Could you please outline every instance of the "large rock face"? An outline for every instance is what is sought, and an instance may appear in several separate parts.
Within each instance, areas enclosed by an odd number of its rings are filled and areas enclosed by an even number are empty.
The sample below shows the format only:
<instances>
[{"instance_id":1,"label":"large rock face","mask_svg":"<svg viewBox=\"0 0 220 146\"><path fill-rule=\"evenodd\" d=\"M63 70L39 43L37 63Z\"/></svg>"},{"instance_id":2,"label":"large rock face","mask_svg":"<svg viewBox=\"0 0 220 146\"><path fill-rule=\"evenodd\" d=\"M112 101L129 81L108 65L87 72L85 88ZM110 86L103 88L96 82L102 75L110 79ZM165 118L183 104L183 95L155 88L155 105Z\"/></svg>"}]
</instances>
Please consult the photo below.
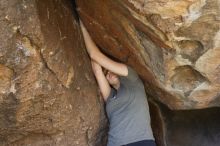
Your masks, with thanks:
<instances>
[{"instance_id":1,"label":"large rock face","mask_svg":"<svg viewBox=\"0 0 220 146\"><path fill-rule=\"evenodd\" d=\"M0 0L0 37L1 41L0 46L0 146L102 146L106 145L107 122L104 115L103 104L97 91L97 86L90 67L90 61L86 52L73 4L74 0ZM147 92L155 98L173 109L191 109L211 107L220 105L220 38L220 22L220 2L216 0L184 0L180 1L172 0L80 0L76 0L80 16L97 44L105 53L130 65L139 73L144 80ZM161 104L151 101L150 105L153 129L156 141L159 146L219 146L219 136L220 125L219 108L185 111L172 111Z\"/></svg>"},{"instance_id":2,"label":"large rock face","mask_svg":"<svg viewBox=\"0 0 220 146\"><path fill-rule=\"evenodd\" d=\"M77 0L78 10L83 21L97 44L102 48L104 52L122 61L127 63L137 70L141 76L145 80L146 90L150 94L164 103L173 109L190 109L211 107L220 105L220 38L220 2L217 0L184 0L180 1L172 0L110 0L106 1L100 0Z\"/></svg>"},{"instance_id":3,"label":"large rock face","mask_svg":"<svg viewBox=\"0 0 220 146\"><path fill-rule=\"evenodd\" d=\"M0 0L0 28L1 32L0 37L1 41L0 46L0 145L4 146L8 145L13 146L24 146L28 145L37 146L45 145L58 146L65 146L69 145L80 146L99 145L103 134L99 134L100 125L104 127L106 121L103 115L102 103L97 92L97 86L91 70L89 60L87 55L78 23L74 15L71 1L65 0L43 1L45 0Z\"/></svg>"}]
</instances>

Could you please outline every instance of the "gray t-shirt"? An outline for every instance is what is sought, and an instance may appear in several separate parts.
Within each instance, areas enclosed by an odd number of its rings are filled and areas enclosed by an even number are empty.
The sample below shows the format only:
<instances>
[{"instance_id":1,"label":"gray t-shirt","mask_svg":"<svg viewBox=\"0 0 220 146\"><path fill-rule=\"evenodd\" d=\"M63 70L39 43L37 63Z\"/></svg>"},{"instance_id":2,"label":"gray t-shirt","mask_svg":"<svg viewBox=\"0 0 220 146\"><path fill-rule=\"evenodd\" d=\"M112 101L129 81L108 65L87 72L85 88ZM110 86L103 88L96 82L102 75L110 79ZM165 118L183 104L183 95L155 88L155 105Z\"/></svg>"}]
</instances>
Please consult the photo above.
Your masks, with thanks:
<instances>
[{"instance_id":1,"label":"gray t-shirt","mask_svg":"<svg viewBox=\"0 0 220 146\"><path fill-rule=\"evenodd\" d=\"M106 105L106 111L110 122L110 126L108 136L108 142L107 146L119 146L139 141L146 140L154 140L150 123L149 109L144 86L142 82L135 71L128 67L128 76L124 77L120 77L120 87L117 92L113 89L111 89L111 92L107 100Z\"/></svg>"}]
</instances>

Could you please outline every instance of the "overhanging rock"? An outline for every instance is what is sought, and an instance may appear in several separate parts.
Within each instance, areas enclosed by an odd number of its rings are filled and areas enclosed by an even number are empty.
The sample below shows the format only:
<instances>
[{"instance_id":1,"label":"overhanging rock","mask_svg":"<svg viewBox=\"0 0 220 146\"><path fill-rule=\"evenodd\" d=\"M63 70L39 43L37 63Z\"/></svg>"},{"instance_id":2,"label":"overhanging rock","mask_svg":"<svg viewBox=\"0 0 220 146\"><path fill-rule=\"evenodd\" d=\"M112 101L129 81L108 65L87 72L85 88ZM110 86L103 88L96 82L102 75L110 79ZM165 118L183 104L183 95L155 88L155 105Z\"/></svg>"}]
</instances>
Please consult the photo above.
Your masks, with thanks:
<instances>
[{"instance_id":1,"label":"overhanging rock","mask_svg":"<svg viewBox=\"0 0 220 146\"><path fill-rule=\"evenodd\" d=\"M186 1L188 0L178 1L171 0L167 1L156 0L152 1L140 0L111 0L107 1L99 0L76 0L78 6L78 10L81 17L96 43L102 48L104 52L130 65L137 70L145 82L145 86L148 93L167 105L172 109L192 109L220 106L220 39L220 9L218 0L212 0L206 1L202 0Z\"/></svg>"}]
</instances>

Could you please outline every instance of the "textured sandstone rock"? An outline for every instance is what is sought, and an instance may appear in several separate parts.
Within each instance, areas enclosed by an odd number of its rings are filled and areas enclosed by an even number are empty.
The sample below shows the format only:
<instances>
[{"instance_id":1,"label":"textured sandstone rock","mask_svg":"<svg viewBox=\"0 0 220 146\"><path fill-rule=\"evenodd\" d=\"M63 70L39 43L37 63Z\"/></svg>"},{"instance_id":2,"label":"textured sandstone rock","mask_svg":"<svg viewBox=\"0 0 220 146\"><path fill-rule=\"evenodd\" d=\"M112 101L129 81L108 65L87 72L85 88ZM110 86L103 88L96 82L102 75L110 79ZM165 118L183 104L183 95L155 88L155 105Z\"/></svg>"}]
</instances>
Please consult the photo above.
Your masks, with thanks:
<instances>
[{"instance_id":1,"label":"textured sandstone rock","mask_svg":"<svg viewBox=\"0 0 220 146\"><path fill-rule=\"evenodd\" d=\"M4 94L10 91L10 87L12 86L11 83L11 81L13 77L13 71L9 68L5 66L0 64L0 94ZM2 101L1 99L0 103Z\"/></svg>"},{"instance_id":2,"label":"textured sandstone rock","mask_svg":"<svg viewBox=\"0 0 220 146\"><path fill-rule=\"evenodd\" d=\"M104 134L106 121L102 108L103 106L98 94L95 80L92 73L88 57L85 48L79 26L73 10L71 1L67 0L56 0L52 1L36 0L2 0L0 3L0 37L1 41L0 46L0 146L24 146L28 145L35 146L51 145L56 146L64 146L71 145L78 146L101 145L101 142L106 142L100 140ZM102 130L100 135L98 129Z\"/></svg>"},{"instance_id":3,"label":"textured sandstone rock","mask_svg":"<svg viewBox=\"0 0 220 146\"><path fill-rule=\"evenodd\" d=\"M57 146L77 145L82 146L103 146L106 142L106 119L104 115L102 102L98 99L97 87L90 68L89 61L83 42L76 16L72 9L72 3L67 0L44 1L40 0L1 0L0 5L0 37L1 41L0 46L0 145L21 146L29 145L34 146L52 145ZM213 106L219 106L220 101L219 92L220 76L219 57L220 43L219 22L220 18L219 7L220 3L216 0L186 0L182 1L166 0L110 0L106 1L78 0L78 10L85 24L94 39L104 52L115 58L127 63L136 69L144 80L148 93L152 95L173 109L184 109L203 108ZM191 144L205 146L214 146L219 145L219 108L197 111L171 111L163 106L150 101L152 116L152 125L158 146L183 146Z\"/></svg>"},{"instance_id":4,"label":"textured sandstone rock","mask_svg":"<svg viewBox=\"0 0 220 146\"><path fill-rule=\"evenodd\" d=\"M170 0L112 0L106 1L98 0L94 1L90 0L77 0L78 10L81 17L96 43L101 47L103 51L113 57L125 62L135 68L145 81L146 88L147 92L173 109L190 109L211 107L220 105L220 98L219 94L220 90L220 38L220 4L218 0L184 0L180 1Z\"/></svg>"}]
</instances>

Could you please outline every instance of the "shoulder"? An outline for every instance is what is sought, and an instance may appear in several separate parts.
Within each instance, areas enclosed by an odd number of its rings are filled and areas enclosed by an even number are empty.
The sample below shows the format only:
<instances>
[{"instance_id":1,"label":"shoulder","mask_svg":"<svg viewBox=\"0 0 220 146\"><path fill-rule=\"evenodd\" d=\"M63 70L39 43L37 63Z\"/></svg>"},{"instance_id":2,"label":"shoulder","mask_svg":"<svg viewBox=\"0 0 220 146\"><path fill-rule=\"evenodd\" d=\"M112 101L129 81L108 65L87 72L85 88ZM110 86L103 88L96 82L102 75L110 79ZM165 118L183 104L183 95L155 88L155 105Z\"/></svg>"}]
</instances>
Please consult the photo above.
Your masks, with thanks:
<instances>
[{"instance_id":1,"label":"shoulder","mask_svg":"<svg viewBox=\"0 0 220 146\"><path fill-rule=\"evenodd\" d=\"M128 66L127 65L128 72L127 76L125 76L123 77L133 82L137 81L139 78L138 74L137 73L132 67Z\"/></svg>"}]
</instances>

